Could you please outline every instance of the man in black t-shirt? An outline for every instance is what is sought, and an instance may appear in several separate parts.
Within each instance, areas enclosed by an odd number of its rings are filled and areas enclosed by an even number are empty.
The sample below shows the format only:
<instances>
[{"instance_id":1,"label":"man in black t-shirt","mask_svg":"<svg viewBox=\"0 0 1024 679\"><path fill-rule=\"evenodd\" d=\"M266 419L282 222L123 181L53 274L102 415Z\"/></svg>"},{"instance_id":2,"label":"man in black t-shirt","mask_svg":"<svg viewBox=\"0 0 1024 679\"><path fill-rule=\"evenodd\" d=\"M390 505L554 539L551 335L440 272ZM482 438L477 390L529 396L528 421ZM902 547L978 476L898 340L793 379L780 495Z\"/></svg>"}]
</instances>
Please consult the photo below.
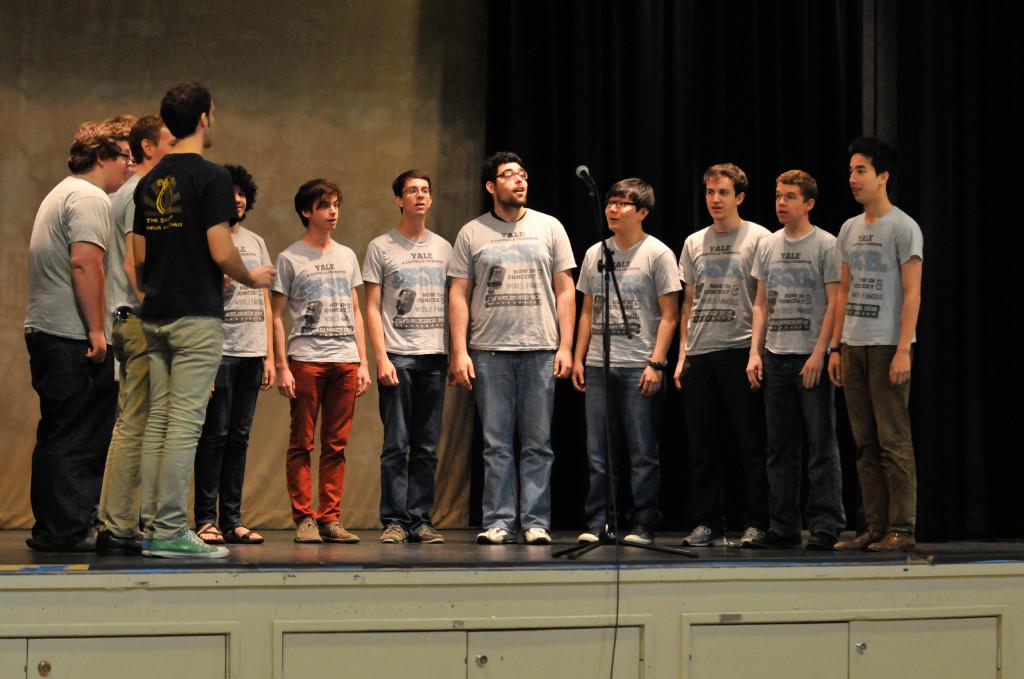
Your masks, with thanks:
<instances>
[{"instance_id":1,"label":"man in black t-shirt","mask_svg":"<svg viewBox=\"0 0 1024 679\"><path fill-rule=\"evenodd\" d=\"M138 280L144 296L141 314L150 357L150 408L143 445L141 465L141 512L144 536L143 555L173 558L220 558L227 555L227 548L204 544L187 525L186 506L192 467L211 387L220 362L223 339L223 274L249 287L268 288L276 272L269 265L248 271L231 239L229 224L235 217L233 183L227 170L202 158L203 150L211 146L214 107L209 91L197 82L184 82L169 89L162 102L160 116L177 141L175 147L139 184L135 193L136 212L132 239Z\"/></svg>"}]
</instances>

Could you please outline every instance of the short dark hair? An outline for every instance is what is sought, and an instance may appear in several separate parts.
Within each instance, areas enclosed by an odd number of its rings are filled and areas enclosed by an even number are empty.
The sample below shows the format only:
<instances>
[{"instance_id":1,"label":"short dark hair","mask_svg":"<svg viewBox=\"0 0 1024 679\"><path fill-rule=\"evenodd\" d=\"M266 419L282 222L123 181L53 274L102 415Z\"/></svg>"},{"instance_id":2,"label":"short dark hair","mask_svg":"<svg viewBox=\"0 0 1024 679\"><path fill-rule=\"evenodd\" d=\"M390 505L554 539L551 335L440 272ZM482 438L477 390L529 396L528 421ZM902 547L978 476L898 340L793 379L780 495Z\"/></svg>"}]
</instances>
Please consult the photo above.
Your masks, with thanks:
<instances>
[{"instance_id":1,"label":"short dark hair","mask_svg":"<svg viewBox=\"0 0 1024 679\"><path fill-rule=\"evenodd\" d=\"M733 184L735 194L746 194L749 188L749 181L744 171L736 165L732 163L721 163L710 166L705 172L703 176L703 182L706 187L708 181L718 177L725 177L731 180Z\"/></svg>"},{"instance_id":2,"label":"short dark hair","mask_svg":"<svg viewBox=\"0 0 1024 679\"><path fill-rule=\"evenodd\" d=\"M191 136L197 131L201 115L205 113L209 115L213 98L207 88L195 81L185 81L172 86L163 97L160 109L160 116L169 130L176 138L181 139Z\"/></svg>"},{"instance_id":3,"label":"short dark hair","mask_svg":"<svg viewBox=\"0 0 1024 679\"><path fill-rule=\"evenodd\" d=\"M161 131L165 124L157 115L147 115L140 118L133 124L129 133L128 140L134 162L141 163L145 161L145 155L142 146L142 141L146 140L155 145L159 144Z\"/></svg>"},{"instance_id":4,"label":"short dark hair","mask_svg":"<svg viewBox=\"0 0 1024 679\"><path fill-rule=\"evenodd\" d=\"M68 164L69 170L74 174L79 174L87 172L93 168L98 160L109 160L117 157L123 152L116 142L124 140L123 133L123 124L115 119L109 119L99 122L88 122L82 123L72 142L69 153Z\"/></svg>"},{"instance_id":5,"label":"short dark hair","mask_svg":"<svg viewBox=\"0 0 1024 679\"><path fill-rule=\"evenodd\" d=\"M420 179L424 180L428 183L428 187L432 188L430 177L423 171L416 169L410 169L397 176L392 185L392 187L395 197L400 197L404 190L406 182L410 179Z\"/></svg>"},{"instance_id":6,"label":"short dark hair","mask_svg":"<svg viewBox=\"0 0 1024 679\"><path fill-rule=\"evenodd\" d=\"M501 165L509 163L516 163L525 169L525 166L520 156L514 152L506 151L498 151L485 159L482 169L481 178L482 184L485 188L488 181L495 182L497 178L497 170Z\"/></svg>"},{"instance_id":7,"label":"short dark hair","mask_svg":"<svg viewBox=\"0 0 1024 679\"><path fill-rule=\"evenodd\" d=\"M891 179L895 172L898 161L898 154L894 147L875 137L860 137L852 141L848 149L848 157L858 154L864 155L870 162L876 174L889 173Z\"/></svg>"},{"instance_id":8,"label":"short dark hair","mask_svg":"<svg viewBox=\"0 0 1024 679\"><path fill-rule=\"evenodd\" d=\"M812 199L817 199L818 195L818 186L816 180L808 173L798 169L783 172L776 179L776 184L783 184L797 186L805 202Z\"/></svg>"},{"instance_id":9,"label":"short dark hair","mask_svg":"<svg viewBox=\"0 0 1024 679\"><path fill-rule=\"evenodd\" d=\"M320 199L326 196L337 196L340 205L343 199L342 191L338 185L324 178L317 178L308 181L301 185L294 197L294 207L301 220L304 227L308 227L309 221L301 212L305 211L313 211L316 204Z\"/></svg>"},{"instance_id":10,"label":"short dark hair","mask_svg":"<svg viewBox=\"0 0 1024 679\"><path fill-rule=\"evenodd\" d=\"M634 203L637 210L645 208L652 214L655 204L655 197L653 187L641 178L626 178L615 183L608 191L605 197L605 203L616 197L627 198Z\"/></svg>"},{"instance_id":11,"label":"short dark hair","mask_svg":"<svg viewBox=\"0 0 1024 679\"><path fill-rule=\"evenodd\" d=\"M258 189L253 177L243 166L227 164L223 167L229 171L233 185L241 189L246 198L246 213L254 208L256 200Z\"/></svg>"}]
</instances>

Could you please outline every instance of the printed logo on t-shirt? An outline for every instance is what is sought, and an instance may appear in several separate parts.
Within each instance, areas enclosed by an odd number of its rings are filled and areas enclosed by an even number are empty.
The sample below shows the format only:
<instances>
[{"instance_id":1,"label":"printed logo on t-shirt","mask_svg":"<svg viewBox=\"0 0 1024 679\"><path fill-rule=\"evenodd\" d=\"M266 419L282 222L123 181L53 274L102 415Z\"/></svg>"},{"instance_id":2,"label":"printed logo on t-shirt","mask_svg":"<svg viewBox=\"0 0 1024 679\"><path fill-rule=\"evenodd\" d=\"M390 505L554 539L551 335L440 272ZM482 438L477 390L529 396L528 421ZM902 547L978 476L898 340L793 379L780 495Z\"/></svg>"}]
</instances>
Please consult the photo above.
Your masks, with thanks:
<instances>
[{"instance_id":1,"label":"printed logo on t-shirt","mask_svg":"<svg viewBox=\"0 0 1024 679\"><path fill-rule=\"evenodd\" d=\"M546 257L538 242L522 242L529 237L521 234L515 234L517 242L506 245L495 245L487 247L481 254L479 262L486 272L484 280L486 288L484 303L485 307L517 307L538 306L542 304L541 286L545 284L544 268L541 264ZM511 234L504 234L504 238L512 238Z\"/></svg>"},{"instance_id":2,"label":"printed logo on t-shirt","mask_svg":"<svg viewBox=\"0 0 1024 679\"><path fill-rule=\"evenodd\" d=\"M301 302L305 300L302 313L296 321L293 335L325 337L346 337L355 335L352 319L351 290L350 283L344 272L336 271L334 263L316 264L310 269L301 273L295 287L295 298Z\"/></svg>"},{"instance_id":3,"label":"printed logo on t-shirt","mask_svg":"<svg viewBox=\"0 0 1024 679\"><path fill-rule=\"evenodd\" d=\"M181 195L176 186L176 179L173 175L153 180L143 198L146 228L147 232L183 227L181 200Z\"/></svg>"},{"instance_id":4,"label":"printed logo on t-shirt","mask_svg":"<svg viewBox=\"0 0 1024 679\"><path fill-rule=\"evenodd\" d=\"M442 264L433 258L432 253L409 253L413 259L404 261L389 277L388 284L398 290L395 301L395 314L391 320L394 328L403 330L414 329L436 329L445 327L444 310L444 301L445 272Z\"/></svg>"}]
</instances>

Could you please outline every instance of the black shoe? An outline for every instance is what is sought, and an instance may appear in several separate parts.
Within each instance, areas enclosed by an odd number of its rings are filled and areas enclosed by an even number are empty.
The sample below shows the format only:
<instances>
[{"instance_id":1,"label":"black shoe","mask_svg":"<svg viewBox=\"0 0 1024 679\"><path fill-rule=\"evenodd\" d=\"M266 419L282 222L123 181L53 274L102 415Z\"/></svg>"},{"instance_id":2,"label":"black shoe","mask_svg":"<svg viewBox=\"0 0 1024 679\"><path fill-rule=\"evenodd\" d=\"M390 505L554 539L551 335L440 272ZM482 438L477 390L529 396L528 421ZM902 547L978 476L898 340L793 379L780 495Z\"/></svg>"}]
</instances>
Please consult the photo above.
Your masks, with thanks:
<instances>
[{"instance_id":1,"label":"black shoe","mask_svg":"<svg viewBox=\"0 0 1024 679\"><path fill-rule=\"evenodd\" d=\"M744 545L751 548L770 549L786 549L799 547L801 543L800 537L785 537L770 530L763 536L749 542Z\"/></svg>"},{"instance_id":2,"label":"black shoe","mask_svg":"<svg viewBox=\"0 0 1024 679\"><path fill-rule=\"evenodd\" d=\"M61 553L92 553L96 551L96 537L91 534L78 542L69 545L44 542L31 538L26 539L26 545L32 550L38 552Z\"/></svg>"},{"instance_id":3,"label":"black shoe","mask_svg":"<svg viewBox=\"0 0 1024 679\"><path fill-rule=\"evenodd\" d=\"M103 555L142 555L142 541L140 537L123 538L115 535L109 531L103 530L98 535L96 542L96 553Z\"/></svg>"},{"instance_id":4,"label":"black shoe","mask_svg":"<svg viewBox=\"0 0 1024 679\"><path fill-rule=\"evenodd\" d=\"M808 540L805 548L809 550L832 551L838 539L836 536L823 532L814 532Z\"/></svg>"}]
</instances>

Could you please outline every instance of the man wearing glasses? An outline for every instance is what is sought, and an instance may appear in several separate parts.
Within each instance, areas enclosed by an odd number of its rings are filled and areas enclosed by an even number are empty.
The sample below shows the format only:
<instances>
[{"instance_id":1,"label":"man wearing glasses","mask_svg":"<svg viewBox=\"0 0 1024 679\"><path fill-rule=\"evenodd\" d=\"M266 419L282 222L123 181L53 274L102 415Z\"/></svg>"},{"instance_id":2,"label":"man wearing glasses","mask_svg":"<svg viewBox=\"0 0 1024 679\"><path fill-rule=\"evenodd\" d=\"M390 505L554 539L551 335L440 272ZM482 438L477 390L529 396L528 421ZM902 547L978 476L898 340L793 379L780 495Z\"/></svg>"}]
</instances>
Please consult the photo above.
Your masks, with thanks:
<instances>
[{"instance_id":1,"label":"man wearing glasses","mask_svg":"<svg viewBox=\"0 0 1024 679\"><path fill-rule=\"evenodd\" d=\"M518 154L504 151L493 154L483 163L482 184L493 200L493 209L464 225L457 237L449 270L452 357L449 371L451 381L474 391L483 429L484 449L483 531L477 536L480 544L514 543L521 528L527 544L550 544L550 473L554 456L549 439L556 378L568 378L572 369L572 341L575 312L575 295L571 271L576 265L565 229L556 218L526 208L528 175ZM520 443L519 479L517 484L513 444L517 431Z\"/></svg>"},{"instance_id":2,"label":"man wearing glasses","mask_svg":"<svg viewBox=\"0 0 1024 679\"><path fill-rule=\"evenodd\" d=\"M28 293L25 334L33 386L39 397L41 414L33 456L30 498L35 522L27 545L35 551L92 551L95 545L91 534L101 487L105 458L115 415L117 388L113 378L113 357L107 351L104 260L110 235L110 200L107 194L118 190L129 174L127 126L110 119L100 123L83 123L73 141L67 162L71 173L45 197L36 214L29 246Z\"/></svg>"},{"instance_id":3,"label":"man wearing glasses","mask_svg":"<svg viewBox=\"0 0 1024 679\"><path fill-rule=\"evenodd\" d=\"M446 317L446 272L452 249L449 242L426 228L426 218L432 203L430 176L414 168L401 173L391 185L402 216L398 225L369 243L361 275L366 286L368 334L376 356L380 413L385 434L381 458L381 488L380 519L385 528L379 540L384 543L444 543L444 537L433 528L431 516L435 486L436 452L440 436L447 364Z\"/></svg>"}]
</instances>

